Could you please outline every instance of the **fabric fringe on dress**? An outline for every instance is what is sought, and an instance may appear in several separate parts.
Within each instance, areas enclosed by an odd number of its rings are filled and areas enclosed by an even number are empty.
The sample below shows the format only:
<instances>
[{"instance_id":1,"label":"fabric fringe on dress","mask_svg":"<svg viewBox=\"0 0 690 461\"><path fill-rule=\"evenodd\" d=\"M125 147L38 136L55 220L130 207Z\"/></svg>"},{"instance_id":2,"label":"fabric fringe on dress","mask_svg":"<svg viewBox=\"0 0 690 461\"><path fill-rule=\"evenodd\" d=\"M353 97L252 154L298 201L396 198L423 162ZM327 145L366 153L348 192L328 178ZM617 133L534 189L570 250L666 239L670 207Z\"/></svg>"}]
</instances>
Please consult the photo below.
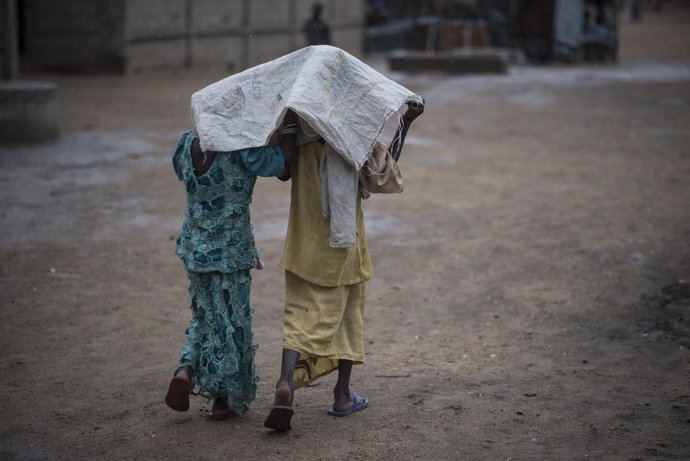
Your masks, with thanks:
<instances>
[{"instance_id":1,"label":"fabric fringe on dress","mask_svg":"<svg viewBox=\"0 0 690 461\"><path fill-rule=\"evenodd\" d=\"M255 371L254 357L257 346L253 345L252 323L253 311L250 304L251 275L247 269L231 273L212 272L208 273L199 273L189 272L192 317L180 359L180 367L190 365L193 370L192 384L196 393L209 398L225 397L228 405L235 413L240 414L244 412L244 404L255 400L258 378Z\"/></svg>"}]
</instances>

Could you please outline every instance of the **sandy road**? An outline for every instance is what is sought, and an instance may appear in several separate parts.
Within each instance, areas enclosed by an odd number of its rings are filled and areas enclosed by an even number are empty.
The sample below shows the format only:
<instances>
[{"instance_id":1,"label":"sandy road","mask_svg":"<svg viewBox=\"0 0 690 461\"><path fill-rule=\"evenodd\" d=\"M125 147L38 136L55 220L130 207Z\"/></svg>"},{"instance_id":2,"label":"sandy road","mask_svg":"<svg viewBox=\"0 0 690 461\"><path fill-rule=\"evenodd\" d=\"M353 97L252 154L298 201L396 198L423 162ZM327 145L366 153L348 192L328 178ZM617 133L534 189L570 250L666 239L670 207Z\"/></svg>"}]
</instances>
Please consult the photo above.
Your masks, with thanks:
<instances>
[{"instance_id":1,"label":"sandy road","mask_svg":"<svg viewBox=\"0 0 690 461\"><path fill-rule=\"evenodd\" d=\"M94 78L56 77L60 86L65 135L56 145L1 148L0 287L2 294L0 405L0 452L3 459L644 459L686 459L690 457L690 179L690 66L687 33L677 32L680 15L664 27L682 45L654 61L660 47L633 42L659 27L659 18L625 29L627 61L616 67L519 68L507 77L473 78L393 76L426 97L429 110L414 126L401 163L407 186L401 196L375 197L364 206L376 278L370 283L366 330L367 363L354 371L353 386L371 399L371 408L348 419L326 417L333 377L298 393L294 432L284 435L269 434L260 426L271 404L272 385L278 375L283 279L277 266L289 203L287 185L262 179L258 181L252 217L267 269L254 277L255 337L260 346L256 363L261 377L258 399L245 417L213 423L204 416L209 404L196 399L189 414L173 414L162 401L189 316L185 274L172 249L184 203L183 191L171 171L170 155L180 131L187 128L189 94L222 75L189 73Z\"/></svg>"}]
</instances>

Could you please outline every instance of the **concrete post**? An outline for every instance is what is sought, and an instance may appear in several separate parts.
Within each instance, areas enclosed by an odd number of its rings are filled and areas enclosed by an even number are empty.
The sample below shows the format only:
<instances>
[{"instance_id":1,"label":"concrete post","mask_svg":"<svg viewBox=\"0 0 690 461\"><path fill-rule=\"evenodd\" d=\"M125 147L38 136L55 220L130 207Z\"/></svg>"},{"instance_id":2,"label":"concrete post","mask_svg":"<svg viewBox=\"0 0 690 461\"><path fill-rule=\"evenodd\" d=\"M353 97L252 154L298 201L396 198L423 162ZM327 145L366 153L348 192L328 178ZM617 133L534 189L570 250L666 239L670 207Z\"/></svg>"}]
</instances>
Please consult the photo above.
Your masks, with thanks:
<instances>
[{"instance_id":1,"label":"concrete post","mask_svg":"<svg viewBox=\"0 0 690 461\"><path fill-rule=\"evenodd\" d=\"M241 70L247 69L249 67L250 57L250 44L250 40L252 40L252 36L247 32L250 27L250 12L251 4L250 0L242 0L242 43L241 66Z\"/></svg>"},{"instance_id":2,"label":"concrete post","mask_svg":"<svg viewBox=\"0 0 690 461\"><path fill-rule=\"evenodd\" d=\"M185 5L185 68L190 69L193 64L193 51L195 32L193 22L194 11L192 0L186 0Z\"/></svg>"},{"instance_id":3,"label":"concrete post","mask_svg":"<svg viewBox=\"0 0 690 461\"><path fill-rule=\"evenodd\" d=\"M18 77L19 68L18 63L18 49L17 26L17 4L16 0L0 0L1 11L0 11L3 34L2 41L3 46L2 53L2 62L0 63L1 79L13 79Z\"/></svg>"},{"instance_id":4,"label":"concrete post","mask_svg":"<svg viewBox=\"0 0 690 461\"><path fill-rule=\"evenodd\" d=\"M3 41L0 88L0 142L24 142L47 141L55 139L59 134L59 111L55 85L51 83L18 80L18 63L17 30L17 0L0 0L0 24L2 28Z\"/></svg>"}]
</instances>

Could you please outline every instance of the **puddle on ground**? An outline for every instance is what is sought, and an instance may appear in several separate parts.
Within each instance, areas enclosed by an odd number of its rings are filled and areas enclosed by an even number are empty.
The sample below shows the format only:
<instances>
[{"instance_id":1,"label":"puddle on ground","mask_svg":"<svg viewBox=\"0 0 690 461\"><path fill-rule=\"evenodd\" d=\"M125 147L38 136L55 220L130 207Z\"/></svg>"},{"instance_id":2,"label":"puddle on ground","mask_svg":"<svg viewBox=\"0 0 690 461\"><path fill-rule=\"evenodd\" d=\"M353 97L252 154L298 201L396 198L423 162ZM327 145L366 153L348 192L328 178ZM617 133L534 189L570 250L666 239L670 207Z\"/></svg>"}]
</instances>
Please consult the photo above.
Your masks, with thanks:
<instances>
[{"instance_id":1,"label":"puddle on ground","mask_svg":"<svg viewBox=\"0 0 690 461\"><path fill-rule=\"evenodd\" d=\"M410 146L408 145L427 147L437 146L441 146L443 144L436 140L429 138L420 137L411 135L407 135L405 139L405 146Z\"/></svg>"},{"instance_id":2,"label":"puddle on ground","mask_svg":"<svg viewBox=\"0 0 690 461\"><path fill-rule=\"evenodd\" d=\"M368 237L396 237L409 234L416 233L416 228L400 220L393 215L376 210L365 210L365 231Z\"/></svg>"},{"instance_id":3,"label":"puddle on ground","mask_svg":"<svg viewBox=\"0 0 690 461\"><path fill-rule=\"evenodd\" d=\"M663 98L659 100L659 104L666 106L674 106L679 107L688 105L688 101L686 98L682 97L666 97L668 98Z\"/></svg>"},{"instance_id":4,"label":"puddle on ground","mask_svg":"<svg viewBox=\"0 0 690 461\"><path fill-rule=\"evenodd\" d=\"M542 109L554 105L557 101L555 96L551 93L544 91L535 89L531 89L522 92L507 96L507 100L514 105L526 109Z\"/></svg>"},{"instance_id":5,"label":"puddle on ground","mask_svg":"<svg viewBox=\"0 0 690 461\"><path fill-rule=\"evenodd\" d=\"M254 231L255 241L270 240L282 240L285 238L287 230L287 212L285 216L269 218L267 219L258 219L253 216L252 219L252 223Z\"/></svg>"},{"instance_id":6,"label":"puddle on ground","mask_svg":"<svg viewBox=\"0 0 690 461\"><path fill-rule=\"evenodd\" d=\"M368 238L375 237L396 237L416 233L417 229L415 227L405 223L400 220L393 215L375 210L369 210L365 209L364 213L365 217L365 231ZM281 240L285 238L287 227L287 215L284 217L276 217L267 219L263 219L252 217L255 238L257 241L266 240Z\"/></svg>"},{"instance_id":7,"label":"puddle on ground","mask_svg":"<svg viewBox=\"0 0 690 461\"><path fill-rule=\"evenodd\" d=\"M690 65L682 63L663 63L645 62L641 63L602 66L581 66L561 67L513 66L507 75L473 75L440 77L436 75L416 75L412 77L401 75L401 83L420 85L426 88L423 95L427 100L429 107L437 107L481 102L483 96L505 94L511 103L530 109L545 107L554 103L554 96L543 90L543 87L563 87L594 86L613 81L637 83L666 83L690 81ZM669 105L681 104L680 98L673 98Z\"/></svg>"}]
</instances>

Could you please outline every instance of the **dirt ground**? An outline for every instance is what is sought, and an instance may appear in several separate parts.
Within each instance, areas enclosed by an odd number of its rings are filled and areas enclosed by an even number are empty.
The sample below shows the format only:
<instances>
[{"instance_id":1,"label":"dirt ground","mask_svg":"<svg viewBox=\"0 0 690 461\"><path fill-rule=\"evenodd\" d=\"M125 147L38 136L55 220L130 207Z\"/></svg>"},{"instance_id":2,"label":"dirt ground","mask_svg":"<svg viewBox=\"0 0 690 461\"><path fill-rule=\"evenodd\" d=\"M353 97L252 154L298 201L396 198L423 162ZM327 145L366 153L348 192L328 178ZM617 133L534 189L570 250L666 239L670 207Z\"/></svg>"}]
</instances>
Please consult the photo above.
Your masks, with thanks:
<instances>
[{"instance_id":1,"label":"dirt ground","mask_svg":"<svg viewBox=\"0 0 690 461\"><path fill-rule=\"evenodd\" d=\"M184 193L171 168L170 157L180 132L190 126L190 93L224 76L219 72L179 72L120 77L39 76L59 83L64 136L54 145L1 147L0 284L1 296L0 458L16 460L125 459L278 459L643 460L690 459L690 28L690 8L669 1L663 16L646 15L641 23L624 25L620 65L521 67L502 77L391 76L427 98L427 112L411 130L401 164L406 183L403 195L374 197L364 205L375 276L369 286L365 335L366 363L353 371L353 388L370 398L371 408L342 420L326 416L334 376L297 392L294 431L278 435L262 428L279 370L284 280L278 265L289 205L289 186L272 179L257 182L252 219L267 269L254 274L253 300L260 381L257 400L247 415L216 423L205 417L210 404L197 397L188 413L174 413L162 402L190 317L186 275L173 250L184 206Z\"/></svg>"}]
</instances>

